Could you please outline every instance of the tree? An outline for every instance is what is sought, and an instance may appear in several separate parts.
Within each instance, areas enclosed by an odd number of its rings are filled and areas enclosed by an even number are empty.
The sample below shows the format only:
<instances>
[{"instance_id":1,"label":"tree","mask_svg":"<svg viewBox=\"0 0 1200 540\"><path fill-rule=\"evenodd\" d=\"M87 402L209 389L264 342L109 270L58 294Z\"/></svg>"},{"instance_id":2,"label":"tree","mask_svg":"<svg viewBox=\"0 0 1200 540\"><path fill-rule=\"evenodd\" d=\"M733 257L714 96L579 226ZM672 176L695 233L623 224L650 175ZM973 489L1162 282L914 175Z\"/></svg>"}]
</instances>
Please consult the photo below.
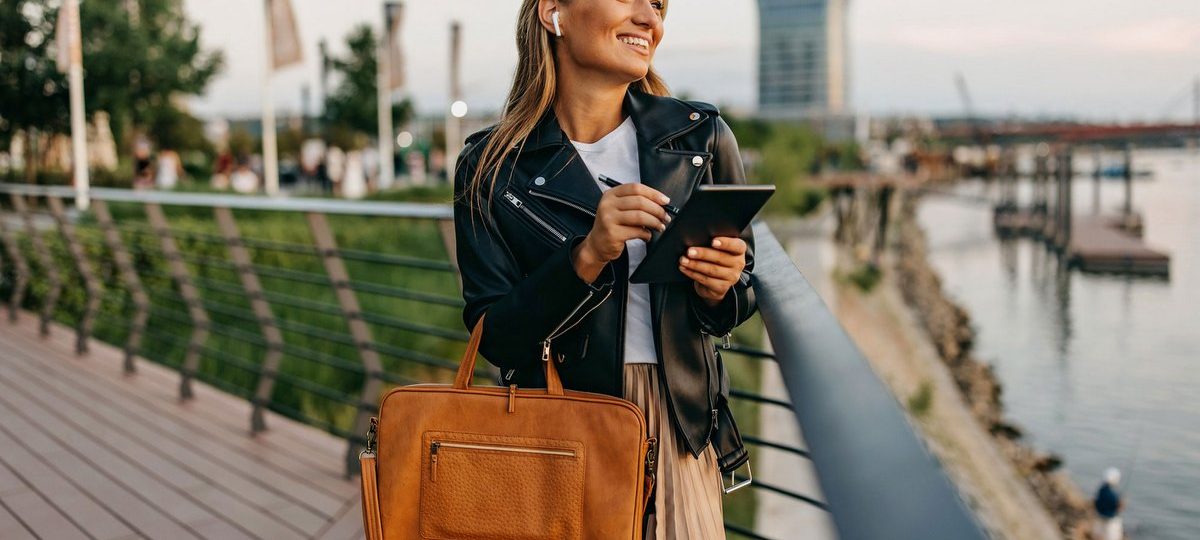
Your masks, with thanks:
<instances>
[{"instance_id":1,"label":"tree","mask_svg":"<svg viewBox=\"0 0 1200 540\"><path fill-rule=\"evenodd\" d=\"M327 136L334 135L343 140L351 140L346 131L373 138L378 132L378 110L376 78L377 70L377 38L369 25L360 25L351 31L346 40L348 51L345 57L335 57L331 59L331 70L341 74L342 79L334 91L325 100L325 117ZM393 125L403 125L412 117L412 106L410 100L406 99L392 107Z\"/></svg>"},{"instance_id":2,"label":"tree","mask_svg":"<svg viewBox=\"0 0 1200 540\"><path fill-rule=\"evenodd\" d=\"M202 93L224 64L221 53L203 51L199 43L200 29L185 18L180 0L89 0L80 4L83 48L85 104L88 114L102 110L110 114L118 141L127 127L146 128L153 122L171 118L188 121L187 116L174 110L173 98ZM50 133L65 133L69 126L69 109L65 79L56 69L54 36L60 2L53 0L4 0L4 7L0 9L0 143L5 143L14 131L35 129ZM126 10L132 5L137 13Z\"/></svg>"},{"instance_id":3,"label":"tree","mask_svg":"<svg viewBox=\"0 0 1200 540\"><path fill-rule=\"evenodd\" d=\"M182 96L201 94L223 67L223 55L217 51L204 51L200 46L200 28L186 19L181 0L90 0L81 3L81 17L85 74L85 100L89 111L104 110L112 116L118 141L127 127L146 128L153 120L172 115L163 109L175 109L172 99ZM132 13L125 8L131 4L136 13ZM175 115L184 120L185 115Z\"/></svg>"},{"instance_id":4,"label":"tree","mask_svg":"<svg viewBox=\"0 0 1200 540\"><path fill-rule=\"evenodd\" d=\"M7 149L14 134L23 131L27 133L26 141L31 141L34 129L52 133L65 131L69 125L66 78L56 70L52 50L56 12L49 7L47 0L4 0L4 7L0 9L0 148ZM30 164L36 164L35 146L27 143L25 161ZM35 168L27 167L27 176L31 179Z\"/></svg>"}]
</instances>

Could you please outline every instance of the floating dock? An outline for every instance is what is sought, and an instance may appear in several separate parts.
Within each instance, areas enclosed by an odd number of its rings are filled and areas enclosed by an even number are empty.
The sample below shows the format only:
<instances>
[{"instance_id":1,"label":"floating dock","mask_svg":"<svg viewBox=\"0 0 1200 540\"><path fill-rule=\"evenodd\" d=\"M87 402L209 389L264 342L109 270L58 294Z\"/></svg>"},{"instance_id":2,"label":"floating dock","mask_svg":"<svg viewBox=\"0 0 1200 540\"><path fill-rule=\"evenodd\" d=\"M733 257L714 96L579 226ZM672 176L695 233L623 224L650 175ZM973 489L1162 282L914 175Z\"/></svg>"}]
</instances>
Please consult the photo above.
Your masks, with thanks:
<instances>
[{"instance_id":1,"label":"floating dock","mask_svg":"<svg viewBox=\"0 0 1200 540\"><path fill-rule=\"evenodd\" d=\"M1002 237L1025 236L1041 238L1050 243L1058 250L1064 251L1069 266L1087 272L1106 272L1169 277L1170 256L1165 252L1147 245L1140 236L1141 226L1140 216L1133 214L1127 219L1120 215L1092 215L1071 217L1071 229L1064 235L1057 233L1053 216L1029 208L1007 209L997 208L993 221L997 233ZM1067 237L1065 249L1057 245L1063 236Z\"/></svg>"},{"instance_id":2,"label":"floating dock","mask_svg":"<svg viewBox=\"0 0 1200 540\"><path fill-rule=\"evenodd\" d=\"M1170 256L1166 253L1148 246L1141 238L1121 229L1120 217L1102 216L1093 215L1074 217L1066 251L1069 265L1089 272L1116 272L1143 275L1169 276Z\"/></svg>"}]
</instances>

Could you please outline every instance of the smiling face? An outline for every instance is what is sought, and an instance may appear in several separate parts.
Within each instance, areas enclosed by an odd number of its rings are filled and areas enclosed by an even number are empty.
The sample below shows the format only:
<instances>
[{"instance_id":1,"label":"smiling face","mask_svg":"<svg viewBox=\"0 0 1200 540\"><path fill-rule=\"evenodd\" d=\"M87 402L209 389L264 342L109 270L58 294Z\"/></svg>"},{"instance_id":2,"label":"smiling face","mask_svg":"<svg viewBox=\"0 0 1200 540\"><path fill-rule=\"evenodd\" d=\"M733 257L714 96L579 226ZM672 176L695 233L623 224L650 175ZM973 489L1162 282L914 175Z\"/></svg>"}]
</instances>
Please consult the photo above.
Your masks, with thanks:
<instances>
[{"instance_id":1,"label":"smiling face","mask_svg":"<svg viewBox=\"0 0 1200 540\"><path fill-rule=\"evenodd\" d=\"M666 2L646 0L575 0L568 3L557 2L563 36L556 38L559 50L557 54L559 62L569 62L579 69L608 75L623 82L632 82L645 77L652 63L654 53L663 36L662 17ZM542 18L553 33L552 15L555 10L554 2L542 2Z\"/></svg>"}]
</instances>

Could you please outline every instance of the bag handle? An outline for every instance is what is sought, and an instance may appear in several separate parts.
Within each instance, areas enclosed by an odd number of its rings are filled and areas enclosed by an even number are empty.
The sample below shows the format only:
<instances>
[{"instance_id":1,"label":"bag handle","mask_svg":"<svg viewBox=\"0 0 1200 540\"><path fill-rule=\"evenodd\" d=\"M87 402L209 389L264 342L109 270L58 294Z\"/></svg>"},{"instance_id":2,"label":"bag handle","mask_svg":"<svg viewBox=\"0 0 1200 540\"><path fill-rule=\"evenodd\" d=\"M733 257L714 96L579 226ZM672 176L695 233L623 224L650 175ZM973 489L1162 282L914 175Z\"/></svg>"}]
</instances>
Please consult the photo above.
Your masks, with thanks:
<instances>
[{"instance_id":1,"label":"bag handle","mask_svg":"<svg viewBox=\"0 0 1200 540\"><path fill-rule=\"evenodd\" d=\"M477 354L482 338L484 321L486 316L486 311L477 322L473 329L466 349L463 354L453 385L457 389L466 389L470 387L474 372ZM553 360L543 361L547 385L547 394L559 396L563 395L563 386Z\"/></svg>"}]
</instances>

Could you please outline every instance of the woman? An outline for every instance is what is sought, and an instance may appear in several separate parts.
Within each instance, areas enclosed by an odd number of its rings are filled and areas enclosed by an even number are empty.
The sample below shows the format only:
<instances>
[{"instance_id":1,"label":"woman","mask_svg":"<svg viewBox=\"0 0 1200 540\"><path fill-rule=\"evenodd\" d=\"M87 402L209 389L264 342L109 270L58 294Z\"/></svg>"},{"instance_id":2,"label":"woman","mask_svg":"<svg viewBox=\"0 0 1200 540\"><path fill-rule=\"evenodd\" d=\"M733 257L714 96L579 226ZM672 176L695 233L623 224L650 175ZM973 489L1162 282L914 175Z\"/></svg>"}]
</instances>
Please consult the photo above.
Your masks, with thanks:
<instances>
[{"instance_id":1,"label":"woman","mask_svg":"<svg viewBox=\"0 0 1200 540\"><path fill-rule=\"evenodd\" d=\"M680 261L679 269L690 281L665 284L630 284L627 278L646 253L646 244L671 221L664 204L682 207L699 182L744 182L744 173L733 133L711 104L674 99L650 64L662 36L666 3L643 0L524 0L517 24L518 66L501 122L468 137L455 172L455 216L457 252L465 299L464 321L469 329L486 312L480 352L501 370L501 384L537 387L546 384L538 359L555 358L565 388L620 396L635 402L646 415L651 436L660 438L660 454L655 501L646 513L648 538L723 538L722 481L749 459L728 409L728 379L712 337L724 336L754 313L756 305L749 278L753 265L753 236L748 228L740 237L714 237L711 246L695 246ZM616 180L617 187L600 181L601 174Z\"/></svg>"}]
</instances>

